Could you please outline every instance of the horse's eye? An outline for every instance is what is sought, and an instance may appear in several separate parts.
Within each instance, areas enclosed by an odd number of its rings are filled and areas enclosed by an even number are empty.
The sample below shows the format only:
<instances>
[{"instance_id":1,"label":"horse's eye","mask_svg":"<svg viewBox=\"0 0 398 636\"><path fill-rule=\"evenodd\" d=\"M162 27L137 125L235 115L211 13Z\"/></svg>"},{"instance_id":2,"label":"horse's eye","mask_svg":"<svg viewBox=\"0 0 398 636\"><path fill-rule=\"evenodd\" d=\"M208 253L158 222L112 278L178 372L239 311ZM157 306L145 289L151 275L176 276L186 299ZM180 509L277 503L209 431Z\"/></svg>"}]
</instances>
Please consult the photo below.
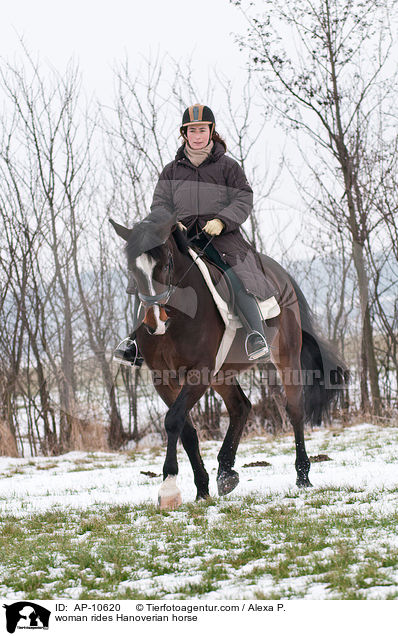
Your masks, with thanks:
<instances>
[{"instance_id":1,"label":"horse's eye","mask_svg":"<svg viewBox=\"0 0 398 636\"><path fill-rule=\"evenodd\" d=\"M162 271L167 271L169 267L167 263L166 265L164 265L162 269L164 270Z\"/></svg>"}]
</instances>

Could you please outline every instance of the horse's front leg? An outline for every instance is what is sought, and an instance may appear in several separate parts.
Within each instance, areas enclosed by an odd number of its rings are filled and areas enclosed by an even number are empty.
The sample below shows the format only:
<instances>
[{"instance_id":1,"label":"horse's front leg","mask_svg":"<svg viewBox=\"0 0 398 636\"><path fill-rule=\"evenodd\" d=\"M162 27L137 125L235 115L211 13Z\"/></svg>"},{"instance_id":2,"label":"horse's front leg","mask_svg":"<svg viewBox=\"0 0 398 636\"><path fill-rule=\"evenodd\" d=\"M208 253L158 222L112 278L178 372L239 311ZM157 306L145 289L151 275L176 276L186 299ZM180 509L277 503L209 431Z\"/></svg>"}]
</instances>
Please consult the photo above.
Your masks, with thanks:
<instances>
[{"instance_id":1,"label":"horse's front leg","mask_svg":"<svg viewBox=\"0 0 398 636\"><path fill-rule=\"evenodd\" d=\"M176 481L178 473L177 450L177 443L186 423L186 418L189 411L192 407L203 394L207 387L200 385L194 386L184 385L177 398L168 411L165 418L165 427L167 435L167 449L166 456L163 468L163 475L164 481L160 489L158 500L161 509L172 509L178 507L182 502L181 494L177 486Z\"/></svg>"},{"instance_id":2,"label":"horse's front leg","mask_svg":"<svg viewBox=\"0 0 398 636\"><path fill-rule=\"evenodd\" d=\"M197 490L196 500L206 499L209 498L209 477L200 454L198 436L195 428L187 415L185 424L180 437L184 448L189 458L194 474L194 480Z\"/></svg>"}]
</instances>

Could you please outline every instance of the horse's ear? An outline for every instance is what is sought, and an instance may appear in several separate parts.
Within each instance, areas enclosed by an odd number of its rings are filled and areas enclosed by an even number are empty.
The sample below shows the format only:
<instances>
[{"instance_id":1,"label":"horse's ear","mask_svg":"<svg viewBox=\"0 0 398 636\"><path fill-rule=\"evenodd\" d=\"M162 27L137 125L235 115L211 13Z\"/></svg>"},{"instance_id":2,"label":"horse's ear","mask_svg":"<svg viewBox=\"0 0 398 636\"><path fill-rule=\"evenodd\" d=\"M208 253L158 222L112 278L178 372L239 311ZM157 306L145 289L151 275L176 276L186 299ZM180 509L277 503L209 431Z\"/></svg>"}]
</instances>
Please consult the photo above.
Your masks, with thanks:
<instances>
[{"instance_id":1,"label":"horse's ear","mask_svg":"<svg viewBox=\"0 0 398 636\"><path fill-rule=\"evenodd\" d=\"M131 230L115 222L113 219L109 218L109 221L114 228L117 234L126 241L128 241L130 233Z\"/></svg>"}]
</instances>

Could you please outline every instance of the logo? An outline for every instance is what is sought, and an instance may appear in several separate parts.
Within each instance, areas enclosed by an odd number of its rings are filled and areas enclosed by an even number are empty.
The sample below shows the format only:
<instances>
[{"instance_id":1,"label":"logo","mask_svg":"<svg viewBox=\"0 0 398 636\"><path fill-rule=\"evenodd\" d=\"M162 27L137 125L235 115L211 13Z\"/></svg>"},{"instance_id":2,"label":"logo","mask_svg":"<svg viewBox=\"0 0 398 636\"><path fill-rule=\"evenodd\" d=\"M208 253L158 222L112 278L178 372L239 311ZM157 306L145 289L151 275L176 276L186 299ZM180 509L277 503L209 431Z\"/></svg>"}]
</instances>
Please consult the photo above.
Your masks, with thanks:
<instances>
[{"instance_id":1,"label":"logo","mask_svg":"<svg viewBox=\"0 0 398 636\"><path fill-rule=\"evenodd\" d=\"M22 602L16 602L10 605L2 605L6 610L6 623L7 631L12 634L15 632L16 628L21 629L48 629L49 618L51 613L49 610L39 605L32 602L20 601Z\"/></svg>"}]
</instances>

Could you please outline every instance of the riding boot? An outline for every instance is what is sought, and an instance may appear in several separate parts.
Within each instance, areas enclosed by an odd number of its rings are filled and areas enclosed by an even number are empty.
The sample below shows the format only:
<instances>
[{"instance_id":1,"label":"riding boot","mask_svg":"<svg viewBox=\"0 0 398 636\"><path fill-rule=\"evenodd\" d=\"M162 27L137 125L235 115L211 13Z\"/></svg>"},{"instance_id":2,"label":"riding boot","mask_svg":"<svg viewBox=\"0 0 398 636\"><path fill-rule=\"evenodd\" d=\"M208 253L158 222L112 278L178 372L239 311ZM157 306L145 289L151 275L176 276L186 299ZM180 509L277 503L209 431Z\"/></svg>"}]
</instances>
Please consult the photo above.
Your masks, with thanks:
<instances>
[{"instance_id":1,"label":"riding boot","mask_svg":"<svg viewBox=\"0 0 398 636\"><path fill-rule=\"evenodd\" d=\"M128 366L141 367L144 361L135 339L135 331L139 325L140 301L135 293L133 312L133 325L134 331L126 338L119 343L113 354L113 359L119 363Z\"/></svg>"},{"instance_id":2,"label":"riding boot","mask_svg":"<svg viewBox=\"0 0 398 636\"><path fill-rule=\"evenodd\" d=\"M132 333L130 336L121 341L117 347L114 351L113 355L113 359L119 363L128 366L132 366L141 367L144 361L137 344L135 338L135 333Z\"/></svg>"},{"instance_id":3,"label":"riding boot","mask_svg":"<svg viewBox=\"0 0 398 636\"><path fill-rule=\"evenodd\" d=\"M235 308L247 333L245 344L246 350L249 360L256 360L260 358L264 361L270 360L270 352L264 332L262 318L256 299L251 295L247 293L245 289L241 287L235 296Z\"/></svg>"}]
</instances>

